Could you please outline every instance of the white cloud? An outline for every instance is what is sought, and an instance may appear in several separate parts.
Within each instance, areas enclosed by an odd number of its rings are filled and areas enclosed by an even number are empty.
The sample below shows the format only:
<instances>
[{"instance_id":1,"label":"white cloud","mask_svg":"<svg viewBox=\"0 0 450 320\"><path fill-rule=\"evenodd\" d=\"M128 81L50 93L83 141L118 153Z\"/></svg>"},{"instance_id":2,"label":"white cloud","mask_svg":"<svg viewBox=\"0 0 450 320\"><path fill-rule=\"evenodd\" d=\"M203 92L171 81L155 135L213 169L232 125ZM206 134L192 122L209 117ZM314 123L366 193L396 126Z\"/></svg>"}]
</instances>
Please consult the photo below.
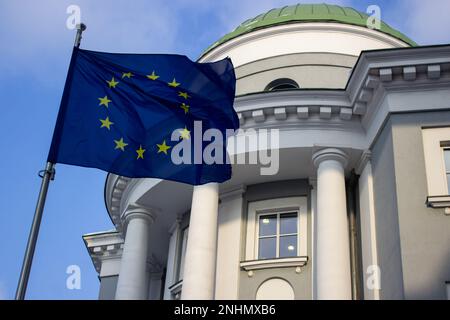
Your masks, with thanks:
<instances>
[{"instance_id":1,"label":"white cloud","mask_svg":"<svg viewBox=\"0 0 450 320\"><path fill-rule=\"evenodd\" d=\"M33 0L2 1L2 17L0 27L7 31L2 33L2 57L0 61L1 77L27 76L30 81L38 81L48 87L59 86L65 74L75 31L66 29L67 7L72 4L80 5L82 20L89 26L84 36L82 46L93 50L119 52L200 52L223 35L234 30L240 23L270 9L292 4L292 0L229 0L225 1L195 0L148 0L118 0L114 1L102 0L91 1L87 0L43 0L38 2ZM450 0L400 0L385 7L393 23L398 25L405 33L421 44L450 43L450 20L447 16L450 11ZM344 6L352 6L352 0L327 0L328 3ZM324 0L308 0L307 3L320 3Z\"/></svg>"},{"instance_id":2,"label":"white cloud","mask_svg":"<svg viewBox=\"0 0 450 320\"><path fill-rule=\"evenodd\" d=\"M102 0L92 1L82 0L77 2L70 0L59 1L47 0L40 1L38 6L35 1L24 0L20 1L5 1L2 5L3 19L0 23L2 28L9 31L2 33L2 59L0 63L0 68L3 76L26 76L32 81L37 81L52 86L56 80L50 76L54 70L50 66L63 66L67 65L76 31L67 29L66 22L69 15L65 11L70 4L77 4L81 9L82 21L88 25L88 29L85 33L82 45L93 50L123 52L167 52L173 51L177 36L178 22L163 0L147 1L143 0L127 1L110 1Z\"/></svg>"},{"instance_id":3,"label":"white cloud","mask_svg":"<svg viewBox=\"0 0 450 320\"><path fill-rule=\"evenodd\" d=\"M405 30L413 39L421 45L440 44L450 44L450 20L449 16L450 12L450 0L429 0L425 1L421 0L402 0L402 6L401 10L405 15Z\"/></svg>"},{"instance_id":4,"label":"white cloud","mask_svg":"<svg viewBox=\"0 0 450 320\"><path fill-rule=\"evenodd\" d=\"M225 1L195 0L151 0L118 0L114 1L104 0L91 1L87 0L41 0L37 6L34 0L6 1L3 10L5 19L0 22L0 27L9 26L9 31L2 40L5 44L2 52L4 59L0 60L1 77L22 79L26 76L30 82L37 82L45 88L61 88L65 76L75 32L66 28L67 6L75 4L81 8L81 20L87 24L88 30L83 34L82 47L100 51L121 52L175 52L187 54L196 59L202 51L222 36L232 31L244 21L274 8L292 5L292 0L229 0ZM351 0L328 0L327 3L351 7ZM324 0L308 0L307 3L322 3Z\"/></svg>"},{"instance_id":5,"label":"white cloud","mask_svg":"<svg viewBox=\"0 0 450 320\"><path fill-rule=\"evenodd\" d=\"M260 0L256 2L253 0L228 0L220 3L219 7L220 13L219 18L223 29L223 33L225 34L232 31L246 20L273 9L295 4L291 1L287 0ZM349 0L327 0L326 4L334 4L344 6L349 6L352 2ZM304 3L312 4L310 3L324 3L324 0L309 0Z\"/></svg>"},{"instance_id":6,"label":"white cloud","mask_svg":"<svg viewBox=\"0 0 450 320\"><path fill-rule=\"evenodd\" d=\"M85 38L86 44L91 48L96 47L102 51L149 52L165 52L173 50L176 41L180 20L176 19L172 10L162 0L152 1L105 1L87 2L80 6L85 13L84 18L90 29Z\"/></svg>"},{"instance_id":7,"label":"white cloud","mask_svg":"<svg viewBox=\"0 0 450 320\"><path fill-rule=\"evenodd\" d=\"M76 2L69 0L60 1L44 0L37 5L35 1L23 0L19 3L11 1L5 3L3 10L5 19L2 23L10 26L8 38L14 40L12 47L16 52L24 46L45 46L50 49L60 47L60 40L74 39L67 34L76 33L66 28L66 20L68 16L66 10L69 5L74 4L80 6L82 21L88 25L89 29L85 40L95 44L113 46L123 48L130 48L134 50L143 50L153 47L171 47L177 34L177 19L173 18L173 13L163 0L155 0L151 1L139 0L129 1L121 0L114 1L98 0L94 1L80 0ZM26 43L20 41L26 39Z\"/></svg>"}]
</instances>

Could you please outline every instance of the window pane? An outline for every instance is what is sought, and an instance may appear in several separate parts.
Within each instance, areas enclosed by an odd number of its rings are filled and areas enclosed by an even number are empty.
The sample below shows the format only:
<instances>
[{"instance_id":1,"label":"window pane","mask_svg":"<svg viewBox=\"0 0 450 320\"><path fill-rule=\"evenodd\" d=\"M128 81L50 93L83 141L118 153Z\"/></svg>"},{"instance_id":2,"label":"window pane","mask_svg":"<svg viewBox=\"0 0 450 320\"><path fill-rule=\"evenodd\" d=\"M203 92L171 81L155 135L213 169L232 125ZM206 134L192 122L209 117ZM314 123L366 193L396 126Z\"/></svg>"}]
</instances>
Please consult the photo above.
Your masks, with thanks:
<instances>
[{"instance_id":1,"label":"window pane","mask_svg":"<svg viewBox=\"0 0 450 320\"><path fill-rule=\"evenodd\" d=\"M287 213L285 214L281 214L280 217L280 234L296 234L297 232L297 213Z\"/></svg>"},{"instance_id":2,"label":"window pane","mask_svg":"<svg viewBox=\"0 0 450 320\"><path fill-rule=\"evenodd\" d=\"M271 236L276 235L277 229L277 216L275 215L266 215L264 216L260 216L259 223L259 236Z\"/></svg>"},{"instance_id":3,"label":"window pane","mask_svg":"<svg viewBox=\"0 0 450 320\"><path fill-rule=\"evenodd\" d=\"M179 274L179 280L181 280L183 279L184 269L184 265L186 250L188 237L189 227L188 227L183 230L182 241L182 245L180 255Z\"/></svg>"},{"instance_id":4,"label":"window pane","mask_svg":"<svg viewBox=\"0 0 450 320\"><path fill-rule=\"evenodd\" d=\"M444 152L445 163L446 167L446 171L449 172L450 172L450 149L445 149Z\"/></svg>"},{"instance_id":5,"label":"window pane","mask_svg":"<svg viewBox=\"0 0 450 320\"><path fill-rule=\"evenodd\" d=\"M265 259L276 258L276 237L272 237L270 238L265 238L259 239L259 246L258 253L259 259Z\"/></svg>"},{"instance_id":6,"label":"window pane","mask_svg":"<svg viewBox=\"0 0 450 320\"><path fill-rule=\"evenodd\" d=\"M448 188L448 193L450 196L450 174L447 174L447 178Z\"/></svg>"},{"instance_id":7,"label":"window pane","mask_svg":"<svg viewBox=\"0 0 450 320\"><path fill-rule=\"evenodd\" d=\"M291 84L281 84L276 86L272 88L271 87L271 91L277 91L293 89L297 89L297 87Z\"/></svg>"},{"instance_id":8,"label":"window pane","mask_svg":"<svg viewBox=\"0 0 450 320\"><path fill-rule=\"evenodd\" d=\"M290 257L297 256L297 236L281 236L280 239L280 247L279 251L280 257Z\"/></svg>"}]
</instances>

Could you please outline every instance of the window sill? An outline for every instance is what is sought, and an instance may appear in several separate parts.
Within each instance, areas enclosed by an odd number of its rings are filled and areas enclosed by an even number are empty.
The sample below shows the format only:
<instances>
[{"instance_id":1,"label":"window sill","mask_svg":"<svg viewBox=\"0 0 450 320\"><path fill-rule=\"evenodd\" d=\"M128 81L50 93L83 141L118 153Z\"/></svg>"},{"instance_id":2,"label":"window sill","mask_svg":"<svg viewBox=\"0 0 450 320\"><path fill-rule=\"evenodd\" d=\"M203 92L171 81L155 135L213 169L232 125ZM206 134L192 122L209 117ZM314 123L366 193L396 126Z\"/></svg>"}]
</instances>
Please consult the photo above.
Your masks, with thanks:
<instances>
[{"instance_id":1,"label":"window sill","mask_svg":"<svg viewBox=\"0 0 450 320\"><path fill-rule=\"evenodd\" d=\"M179 281L170 286L168 289L171 293L171 294L175 296L175 295L180 293L181 292L183 280L179 280Z\"/></svg>"},{"instance_id":2,"label":"window sill","mask_svg":"<svg viewBox=\"0 0 450 320\"><path fill-rule=\"evenodd\" d=\"M445 213L446 215L450 215L450 195L445 195L443 196L428 196L427 199L426 204L428 207L436 209L445 208Z\"/></svg>"},{"instance_id":3,"label":"window sill","mask_svg":"<svg viewBox=\"0 0 450 320\"><path fill-rule=\"evenodd\" d=\"M261 260L243 261L240 263L240 267L247 271L262 269L276 268L291 267L301 267L307 264L308 258L307 256L300 256L302 257L285 258L273 259Z\"/></svg>"}]
</instances>

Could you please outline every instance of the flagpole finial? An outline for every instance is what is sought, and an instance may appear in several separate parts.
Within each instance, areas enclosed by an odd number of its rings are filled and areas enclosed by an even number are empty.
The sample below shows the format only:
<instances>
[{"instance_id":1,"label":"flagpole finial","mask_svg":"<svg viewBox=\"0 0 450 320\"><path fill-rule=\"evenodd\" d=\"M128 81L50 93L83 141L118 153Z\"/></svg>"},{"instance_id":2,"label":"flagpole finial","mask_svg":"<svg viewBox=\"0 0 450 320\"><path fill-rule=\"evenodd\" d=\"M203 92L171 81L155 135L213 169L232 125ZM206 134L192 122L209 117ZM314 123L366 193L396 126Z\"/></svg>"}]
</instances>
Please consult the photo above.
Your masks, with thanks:
<instances>
[{"instance_id":1,"label":"flagpole finial","mask_svg":"<svg viewBox=\"0 0 450 320\"><path fill-rule=\"evenodd\" d=\"M84 23L81 23L76 25L76 29L78 30L80 29L81 31L85 31L87 27Z\"/></svg>"},{"instance_id":2,"label":"flagpole finial","mask_svg":"<svg viewBox=\"0 0 450 320\"><path fill-rule=\"evenodd\" d=\"M81 23L76 25L77 32L75 40L75 44L74 45L75 47L79 47L81 42L83 30L84 32L87 28L87 26L83 23Z\"/></svg>"}]
</instances>

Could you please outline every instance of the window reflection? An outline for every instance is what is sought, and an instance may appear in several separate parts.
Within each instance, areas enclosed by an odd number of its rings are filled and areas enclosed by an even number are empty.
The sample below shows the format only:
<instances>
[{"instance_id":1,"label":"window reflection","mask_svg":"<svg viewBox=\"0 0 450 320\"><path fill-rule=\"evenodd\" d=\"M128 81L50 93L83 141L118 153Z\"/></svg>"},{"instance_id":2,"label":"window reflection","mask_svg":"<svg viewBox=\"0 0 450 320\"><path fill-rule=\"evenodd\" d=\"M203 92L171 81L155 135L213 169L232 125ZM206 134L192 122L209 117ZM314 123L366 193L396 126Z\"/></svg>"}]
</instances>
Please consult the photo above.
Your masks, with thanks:
<instances>
[{"instance_id":1,"label":"window reflection","mask_svg":"<svg viewBox=\"0 0 450 320\"><path fill-rule=\"evenodd\" d=\"M261 216L259 222L259 232L260 236L271 236L276 235L277 230L277 216L275 215L268 215L264 216Z\"/></svg>"},{"instance_id":2,"label":"window reflection","mask_svg":"<svg viewBox=\"0 0 450 320\"><path fill-rule=\"evenodd\" d=\"M280 239L280 255L279 253L280 258L283 257L292 257L297 256L297 235L294 235L290 236L281 236Z\"/></svg>"}]
</instances>

